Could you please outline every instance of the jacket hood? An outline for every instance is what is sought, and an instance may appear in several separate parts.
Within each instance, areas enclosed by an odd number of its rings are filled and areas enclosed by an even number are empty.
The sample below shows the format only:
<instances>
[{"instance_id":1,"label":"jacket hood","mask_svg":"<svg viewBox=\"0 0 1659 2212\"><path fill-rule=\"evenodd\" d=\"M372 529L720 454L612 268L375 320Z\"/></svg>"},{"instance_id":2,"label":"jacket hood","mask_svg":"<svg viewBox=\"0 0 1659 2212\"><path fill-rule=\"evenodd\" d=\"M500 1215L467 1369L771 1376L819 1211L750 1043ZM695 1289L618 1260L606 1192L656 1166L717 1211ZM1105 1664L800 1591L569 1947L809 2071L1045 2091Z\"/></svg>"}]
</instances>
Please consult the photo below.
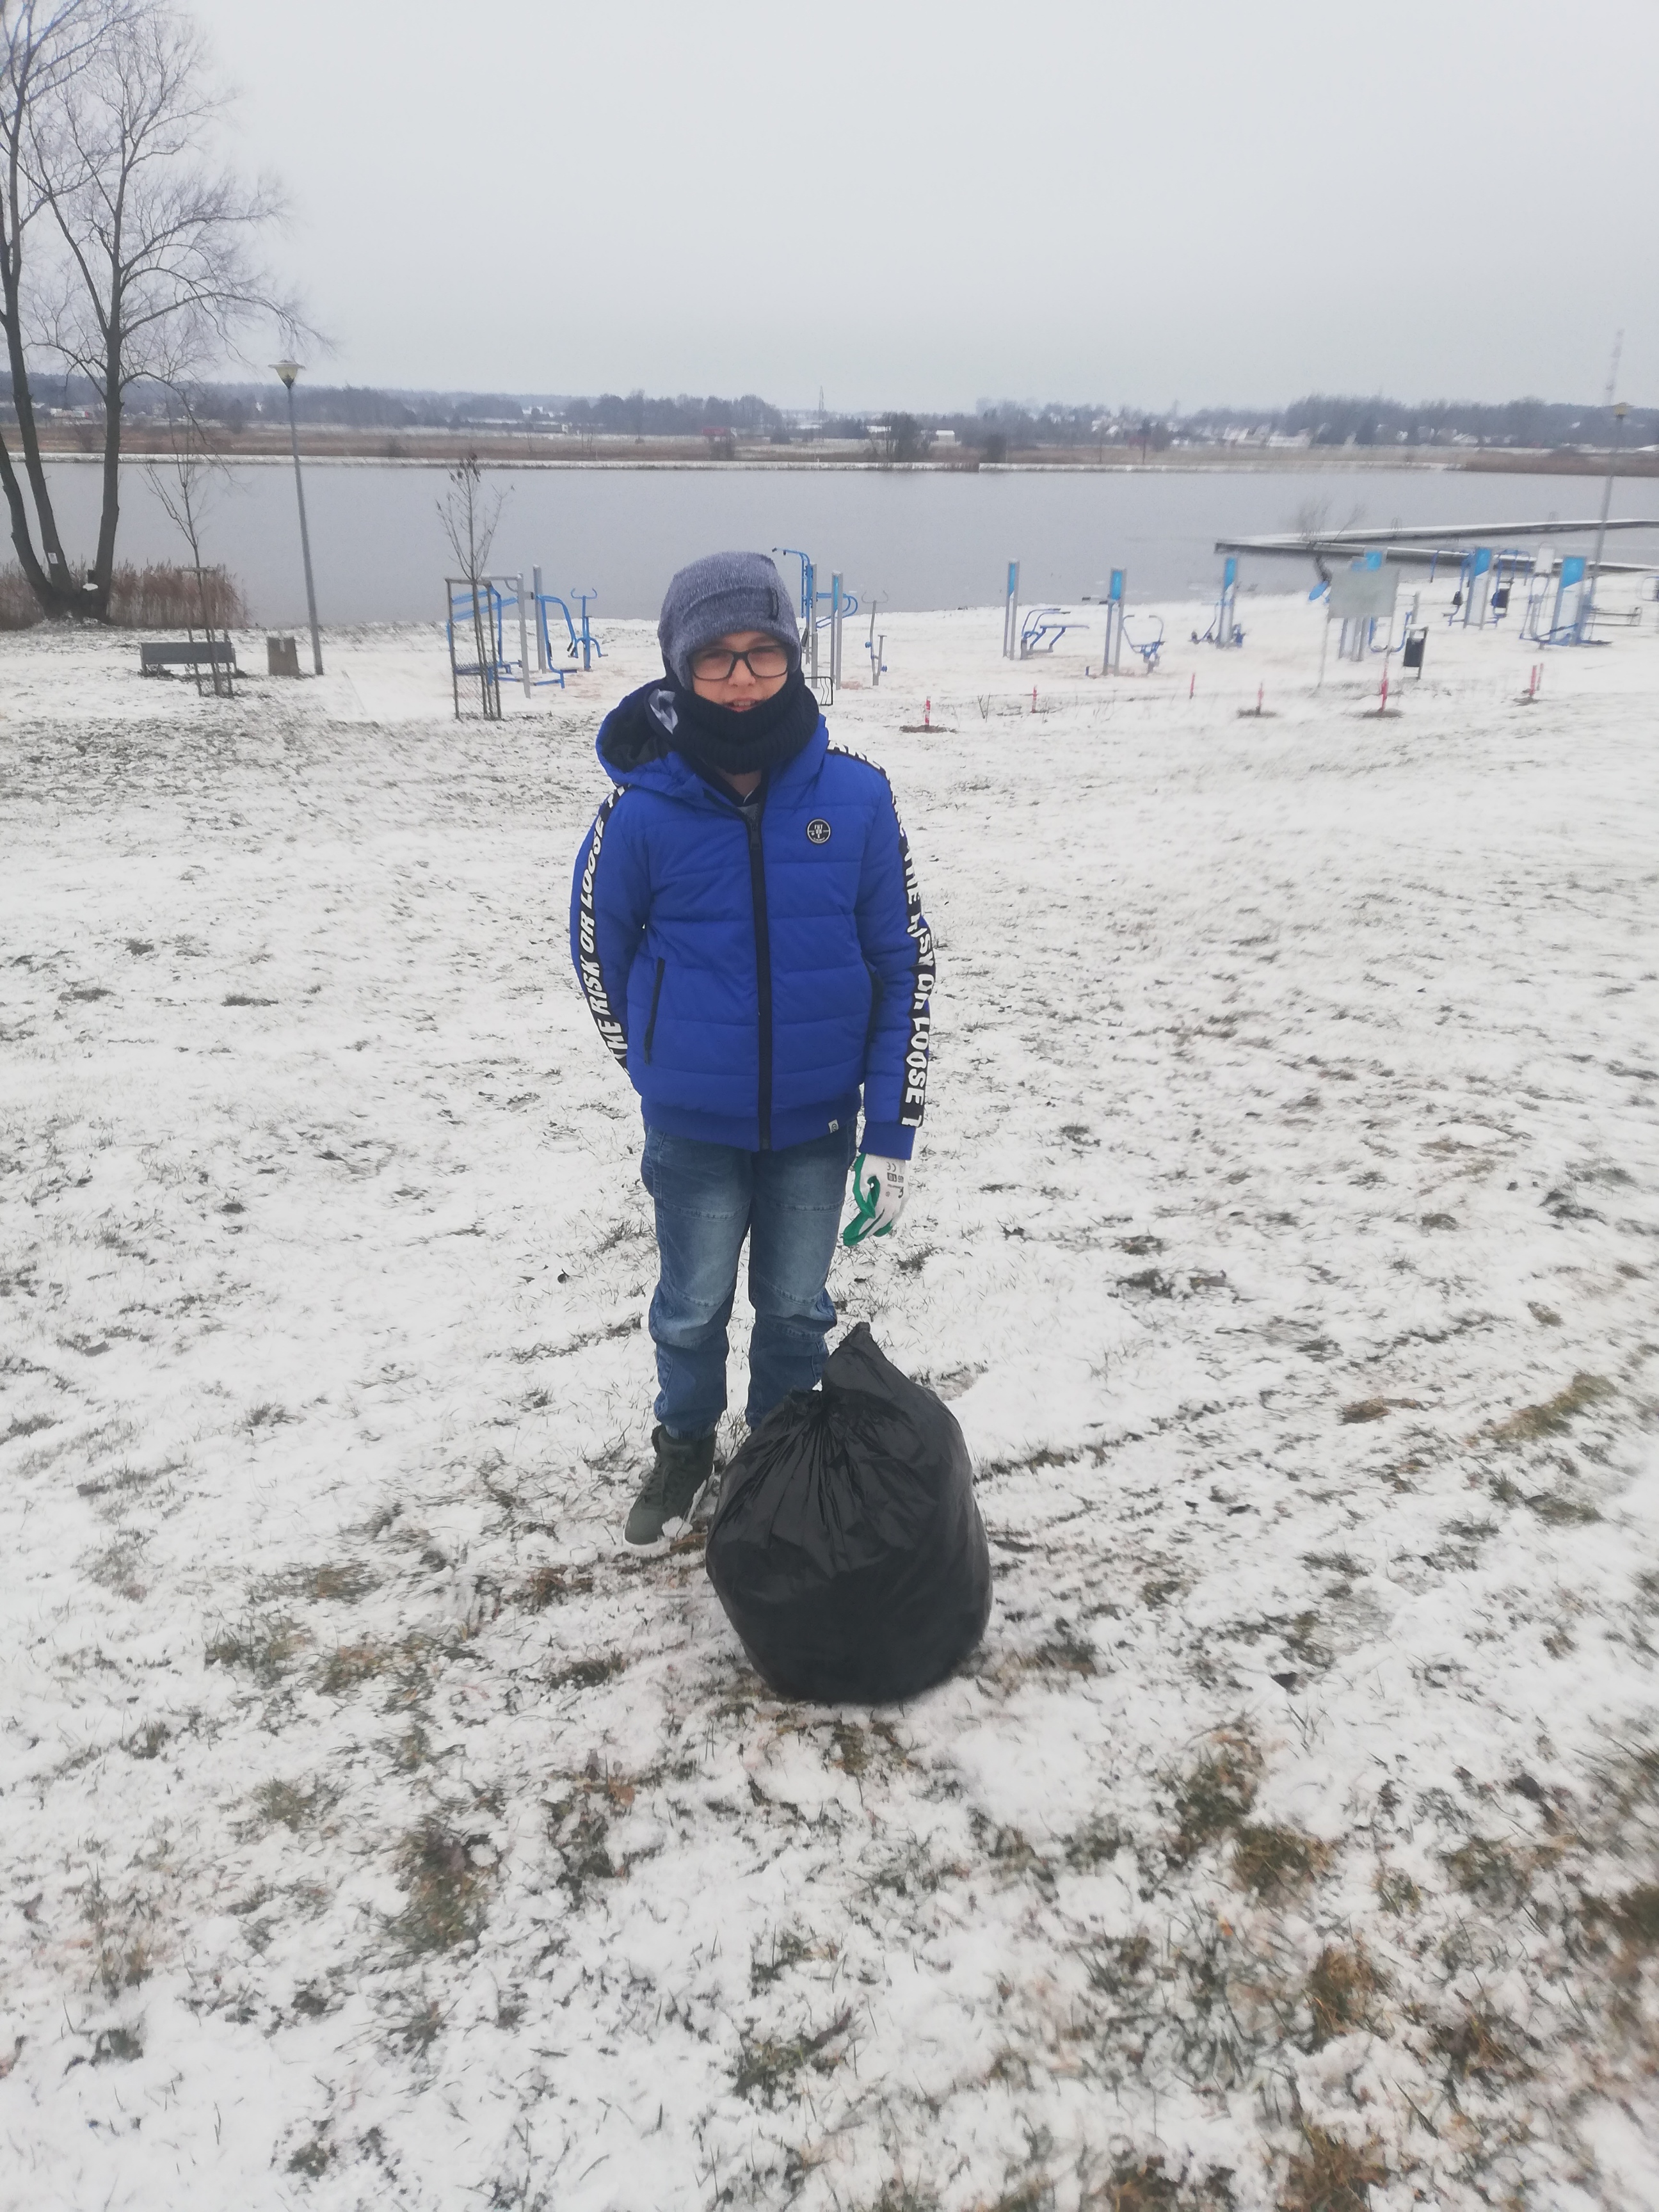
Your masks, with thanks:
<instances>
[{"instance_id":1,"label":"jacket hood","mask_svg":"<svg viewBox=\"0 0 1659 2212\"><path fill-rule=\"evenodd\" d=\"M652 680L625 696L603 720L596 739L596 753L608 776L619 786L635 786L680 798L720 803L718 795L675 747L679 719L672 680L665 676ZM829 745L827 727L821 715L811 739L777 774L787 775L816 769Z\"/></svg>"}]
</instances>

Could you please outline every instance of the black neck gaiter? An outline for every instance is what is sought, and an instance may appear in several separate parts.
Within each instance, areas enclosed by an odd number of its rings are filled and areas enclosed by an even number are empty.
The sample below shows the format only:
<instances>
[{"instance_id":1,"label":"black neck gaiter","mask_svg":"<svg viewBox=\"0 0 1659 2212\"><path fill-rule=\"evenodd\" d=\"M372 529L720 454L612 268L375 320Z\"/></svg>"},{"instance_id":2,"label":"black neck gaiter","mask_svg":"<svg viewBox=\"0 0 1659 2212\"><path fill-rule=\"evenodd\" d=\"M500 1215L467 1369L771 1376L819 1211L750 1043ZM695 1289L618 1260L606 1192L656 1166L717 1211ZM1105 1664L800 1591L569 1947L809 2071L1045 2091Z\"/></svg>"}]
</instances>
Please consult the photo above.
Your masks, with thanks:
<instances>
[{"instance_id":1,"label":"black neck gaiter","mask_svg":"<svg viewBox=\"0 0 1659 2212\"><path fill-rule=\"evenodd\" d=\"M674 702L678 719L672 743L703 775L740 775L781 766L804 748L816 730L820 714L817 699L799 668L792 672L777 695L744 711L735 711L705 700L675 684Z\"/></svg>"}]
</instances>

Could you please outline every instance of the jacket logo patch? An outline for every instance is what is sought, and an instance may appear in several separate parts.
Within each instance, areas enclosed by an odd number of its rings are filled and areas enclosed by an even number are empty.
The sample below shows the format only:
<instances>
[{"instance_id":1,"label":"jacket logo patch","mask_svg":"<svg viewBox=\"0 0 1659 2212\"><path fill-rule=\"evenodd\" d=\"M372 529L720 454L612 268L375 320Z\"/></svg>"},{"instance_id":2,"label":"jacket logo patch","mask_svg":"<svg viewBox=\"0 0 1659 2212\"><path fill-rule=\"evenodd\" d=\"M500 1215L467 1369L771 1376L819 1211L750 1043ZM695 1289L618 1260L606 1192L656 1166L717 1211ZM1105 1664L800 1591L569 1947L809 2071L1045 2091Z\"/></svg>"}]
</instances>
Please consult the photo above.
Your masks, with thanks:
<instances>
[{"instance_id":1,"label":"jacket logo patch","mask_svg":"<svg viewBox=\"0 0 1659 2212\"><path fill-rule=\"evenodd\" d=\"M816 845L822 845L829 842L832 834L831 826L828 821L821 817L816 817L806 824L805 835L809 842Z\"/></svg>"}]
</instances>

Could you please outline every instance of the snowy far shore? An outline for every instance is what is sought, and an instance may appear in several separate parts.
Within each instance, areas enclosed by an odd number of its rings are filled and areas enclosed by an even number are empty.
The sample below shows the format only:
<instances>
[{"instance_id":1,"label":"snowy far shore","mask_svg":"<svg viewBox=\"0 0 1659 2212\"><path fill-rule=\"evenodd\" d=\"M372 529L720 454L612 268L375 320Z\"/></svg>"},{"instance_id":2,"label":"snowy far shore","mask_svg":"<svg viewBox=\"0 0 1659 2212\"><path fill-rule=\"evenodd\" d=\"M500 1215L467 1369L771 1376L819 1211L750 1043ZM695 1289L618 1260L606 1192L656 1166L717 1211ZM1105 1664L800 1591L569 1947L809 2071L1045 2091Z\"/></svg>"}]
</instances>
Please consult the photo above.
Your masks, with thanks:
<instances>
[{"instance_id":1,"label":"snowy far shore","mask_svg":"<svg viewBox=\"0 0 1659 2212\"><path fill-rule=\"evenodd\" d=\"M933 1088L902 1237L836 1259L837 1304L950 1401L973 1448L997 1577L988 1638L958 1678L903 1709L814 1711L774 1700L749 1670L688 1540L662 1562L618 1556L617 1535L648 1447L652 1247L634 1098L592 1030L564 950L569 860L605 787L591 743L602 709L656 665L650 624L606 624L595 671L458 725L435 629L326 633L322 681L250 680L232 704L139 675L131 638L35 633L0 639L0 2206L690 2211L796 2204L815 2212L1404 2212L1413 2204L1617 2212L1659 2203L1659 1468L1654 1451L1659 1267L1658 634L1638 626L1577 653L1448 628L1442 583L1424 673L1376 717L1380 660L1317 676L1321 613L1298 597L1251 602L1240 652L1186 644L1207 610L1164 609L1172 642L1155 675L1086 676L1097 630L1022 665L998 658L998 611L885 617L888 675L842 690L831 732L890 772L940 949Z\"/></svg>"}]
</instances>

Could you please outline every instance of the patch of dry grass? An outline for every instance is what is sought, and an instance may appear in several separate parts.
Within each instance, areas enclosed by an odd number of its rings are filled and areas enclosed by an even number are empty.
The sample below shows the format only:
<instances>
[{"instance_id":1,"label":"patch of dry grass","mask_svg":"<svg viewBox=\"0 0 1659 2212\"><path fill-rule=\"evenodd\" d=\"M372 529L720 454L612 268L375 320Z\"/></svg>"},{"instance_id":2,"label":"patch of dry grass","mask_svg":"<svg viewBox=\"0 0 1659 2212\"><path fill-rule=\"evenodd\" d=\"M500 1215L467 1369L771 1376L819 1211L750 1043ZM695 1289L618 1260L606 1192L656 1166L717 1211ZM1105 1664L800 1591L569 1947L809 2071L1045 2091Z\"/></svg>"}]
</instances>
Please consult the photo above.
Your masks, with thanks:
<instances>
[{"instance_id":1,"label":"patch of dry grass","mask_svg":"<svg viewBox=\"0 0 1659 2212\"><path fill-rule=\"evenodd\" d=\"M505 1592L505 1601L537 1613L571 1595L589 1594L593 1587L592 1576L561 1566L544 1565L535 1569L525 1581Z\"/></svg>"},{"instance_id":2,"label":"patch of dry grass","mask_svg":"<svg viewBox=\"0 0 1659 2212\"><path fill-rule=\"evenodd\" d=\"M239 1624L221 1628L207 1643L206 1663L248 1672L263 1686L274 1687L281 1681L291 1663L309 1642L307 1632L287 1617L250 1615Z\"/></svg>"},{"instance_id":3,"label":"patch of dry grass","mask_svg":"<svg viewBox=\"0 0 1659 2212\"><path fill-rule=\"evenodd\" d=\"M1490 1433L1498 1443L1519 1444L1559 1435L1583 1413L1615 1395L1613 1384L1604 1377L1580 1370L1567 1386L1541 1404L1522 1407L1505 1419L1492 1425Z\"/></svg>"},{"instance_id":4,"label":"patch of dry grass","mask_svg":"<svg viewBox=\"0 0 1659 2212\"><path fill-rule=\"evenodd\" d=\"M1380 2145L1370 2136L1356 2147L1314 2124L1303 2126L1303 2148L1290 2156L1285 2181L1277 2201L1277 2212L1369 2212L1369 2190L1381 2185L1389 2179Z\"/></svg>"},{"instance_id":5,"label":"patch of dry grass","mask_svg":"<svg viewBox=\"0 0 1659 2212\"><path fill-rule=\"evenodd\" d=\"M1328 1944L1322 1951L1306 1978L1302 1993L1310 2015L1309 2044L1316 2051L1341 2036L1375 2025L1376 2000L1387 1991L1387 1982L1372 1960L1363 1942L1356 1938L1351 1945Z\"/></svg>"},{"instance_id":6,"label":"patch of dry grass","mask_svg":"<svg viewBox=\"0 0 1659 2212\"><path fill-rule=\"evenodd\" d=\"M94 1982L111 2000L148 1980L155 1966L155 1946L152 1931L153 1914L146 1900L136 1891L122 1898L113 1898L105 1887L100 1873L94 1869L79 1892L80 1908L90 1936Z\"/></svg>"},{"instance_id":7,"label":"patch of dry grass","mask_svg":"<svg viewBox=\"0 0 1659 2212\"><path fill-rule=\"evenodd\" d=\"M296 1783L274 1778L260 1786L252 1795L258 1821L265 1827L281 1826L295 1833L325 1815L337 1801L340 1791L318 1780L304 1790Z\"/></svg>"},{"instance_id":8,"label":"patch of dry grass","mask_svg":"<svg viewBox=\"0 0 1659 2212\"><path fill-rule=\"evenodd\" d=\"M1255 1796L1261 1761L1259 1751L1243 1731L1225 1730L1212 1738L1212 1746L1175 1785L1176 1829L1170 1851L1176 1864L1185 1864L1202 1850L1236 1832L1246 1822Z\"/></svg>"},{"instance_id":9,"label":"patch of dry grass","mask_svg":"<svg viewBox=\"0 0 1659 2212\"><path fill-rule=\"evenodd\" d=\"M484 1923L489 1874L475 1859L483 1839L463 1838L436 1816L429 1816L404 1837L398 1852L400 1878L410 1901L392 1923L392 1933L408 1955L418 1956L444 1952L477 1938Z\"/></svg>"},{"instance_id":10,"label":"patch of dry grass","mask_svg":"<svg viewBox=\"0 0 1659 2212\"><path fill-rule=\"evenodd\" d=\"M1431 2036L1431 2045L1447 2062L1449 2081L1455 2086L1472 2077L1479 2081L1521 2079L1532 2070L1519 2031L1487 2003L1481 2002L1464 2006L1455 2016L1437 2025Z\"/></svg>"},{"instance_id":11,"label":"patch of dry grass","mask_svg":"<svg viewBox=\"0 0 1659 2212\"><path fill-rule=\"evenodd\" d=\"M732 2087L738 2096L756 2097L769 2108L795 2095L797 2077L805 2069L826 2076L844 2062L846 2052L830 2048L846 2036L853 2018L851 2008L844 2008L822 2029L781 2041L741 2035L738 2057L732 2071Z\"/></svg>"},{"instance_id":12,"label":"patch of dry grass","mask_svg":"<svg viewBox=\"0 0 1659 2212\"><path fill-rule=\"evenodd\" d=\"M1285 1826L1266 1824L1243 1823L1237 1830L1231 1865L1231 1876L1237 1884L1261 1899L1280 1900L1295 1894L1327 1869L1333 1856L1331 1847L1316 1838Z\"/></svg>"}]
</instances>

